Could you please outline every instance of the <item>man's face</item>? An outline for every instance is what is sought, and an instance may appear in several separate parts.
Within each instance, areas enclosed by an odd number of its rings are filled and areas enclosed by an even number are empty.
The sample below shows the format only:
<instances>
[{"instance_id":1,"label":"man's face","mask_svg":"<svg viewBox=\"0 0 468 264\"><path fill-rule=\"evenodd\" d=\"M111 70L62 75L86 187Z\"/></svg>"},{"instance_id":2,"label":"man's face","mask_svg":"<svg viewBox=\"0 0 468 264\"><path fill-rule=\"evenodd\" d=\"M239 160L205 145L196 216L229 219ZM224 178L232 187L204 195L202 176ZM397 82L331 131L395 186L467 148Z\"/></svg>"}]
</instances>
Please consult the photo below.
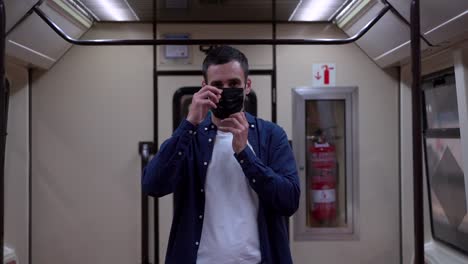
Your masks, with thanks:
<instances>
[{"instance_id":1,"label":"man's face","mask_svg":"<svg viewBox=\"0 0 468 264\"><path fill-rule=\"evenodd\" d=\"M248 78L246 82L244 72L239 62L235 61L230 62L225 64L213 65L209 66L206 74L207 78L206 82L203 80L203 86L208 85L216 87L221 89L224 88L245 88L245 94L249 94L251 89L251 80Z\"/></svg>"}]
</instances>

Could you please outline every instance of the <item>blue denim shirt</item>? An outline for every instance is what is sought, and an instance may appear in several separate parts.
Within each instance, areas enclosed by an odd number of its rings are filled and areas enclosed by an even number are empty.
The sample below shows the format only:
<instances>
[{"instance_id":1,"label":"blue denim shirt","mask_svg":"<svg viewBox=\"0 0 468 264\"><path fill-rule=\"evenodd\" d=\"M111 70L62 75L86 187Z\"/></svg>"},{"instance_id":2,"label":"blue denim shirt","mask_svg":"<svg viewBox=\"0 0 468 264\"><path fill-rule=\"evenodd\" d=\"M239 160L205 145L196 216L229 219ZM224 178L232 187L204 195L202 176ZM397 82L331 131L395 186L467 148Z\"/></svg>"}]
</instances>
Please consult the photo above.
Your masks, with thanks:
<instances>
[{"instance_id":1,"label":"blue denim shirt","mask_svg":"<svg viewBox=\"0 0 468 264\"><path fill-rule=\"evenodd\" d=\"M159 151L144 170L143 175L143 192L156 197L160 197L174 192L174 213L166 257L166 263L196 263L197 252L202 232L203 218L198 217L204 214L205 197L204 189L207 170L212 154L217 127L211 122L211 117L209 113L204 121L196 127L184 119L172 136L163 143ZM234 154L250 184L251 188L256 192L259 198L258 225L262 263L292 263L287 226L287 218L295 213L299 204L300 186L294 157L284 130L275 124L246 114L249 126L248 140L254 151L248 147L238 154Z\"/></svg>"}]
</instances>

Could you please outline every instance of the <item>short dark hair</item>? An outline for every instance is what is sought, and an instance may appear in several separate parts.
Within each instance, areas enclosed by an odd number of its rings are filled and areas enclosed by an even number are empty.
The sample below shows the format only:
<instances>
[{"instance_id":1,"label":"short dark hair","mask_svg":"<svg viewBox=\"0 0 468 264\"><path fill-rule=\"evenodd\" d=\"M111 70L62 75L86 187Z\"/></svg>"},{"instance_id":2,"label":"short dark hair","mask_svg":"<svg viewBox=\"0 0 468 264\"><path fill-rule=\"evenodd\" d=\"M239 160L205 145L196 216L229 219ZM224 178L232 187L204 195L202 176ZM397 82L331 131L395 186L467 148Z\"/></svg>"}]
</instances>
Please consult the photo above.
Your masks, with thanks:
<instances>
[{"instance_id":1,"label":"short dark hair","mask_svg":"<svg viewBox=\"0 0 468 264\"><path fill-rule=\"evenodd\" d=\"M239 50L229 46L219 46L221 47L216 47L209 51L206 57L203 62L202 70L205 81L207 81L207 71L210 65L216 65L225 64L233 61L239 62L244 72L245 80L247 80L249 69L248 60L246 56Z\"/></svg>"}]
</instances>

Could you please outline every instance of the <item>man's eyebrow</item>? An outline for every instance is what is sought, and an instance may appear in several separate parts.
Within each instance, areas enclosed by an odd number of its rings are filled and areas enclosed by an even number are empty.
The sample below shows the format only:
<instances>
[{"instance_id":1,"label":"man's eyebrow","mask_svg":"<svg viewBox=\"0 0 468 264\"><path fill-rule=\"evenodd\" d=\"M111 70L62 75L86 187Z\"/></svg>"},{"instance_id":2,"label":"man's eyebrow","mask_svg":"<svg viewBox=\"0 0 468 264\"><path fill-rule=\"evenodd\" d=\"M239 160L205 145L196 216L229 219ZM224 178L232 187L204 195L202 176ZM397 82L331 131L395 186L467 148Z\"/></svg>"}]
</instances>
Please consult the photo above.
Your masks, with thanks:
<instances>
[{"instance_id":1,"label":"man's eyebrow","mask_svg":"<svg viewBox=\"0 0 468 264\"><path fill-rule=\"evenodd\" d=\"M239 78L231 78L233 79L229 79L228 78L227 83L237 82L240 83L241 81L241 79ZM211 82L210 81L210 85L222 84L223 82L220 80L215 80Z\"/></svg>"},{"instance_id":2,"label":"man's eyebrow","mask_svg":"<svg viewBox=\"0 0 468 264\"><path fill-rule=\"evenodd\" d=\"M209 84L213 85L218 84L222 84L222 81L218 80L214 80L216 81L213 81Z\"/></svg>"}]
</instances>

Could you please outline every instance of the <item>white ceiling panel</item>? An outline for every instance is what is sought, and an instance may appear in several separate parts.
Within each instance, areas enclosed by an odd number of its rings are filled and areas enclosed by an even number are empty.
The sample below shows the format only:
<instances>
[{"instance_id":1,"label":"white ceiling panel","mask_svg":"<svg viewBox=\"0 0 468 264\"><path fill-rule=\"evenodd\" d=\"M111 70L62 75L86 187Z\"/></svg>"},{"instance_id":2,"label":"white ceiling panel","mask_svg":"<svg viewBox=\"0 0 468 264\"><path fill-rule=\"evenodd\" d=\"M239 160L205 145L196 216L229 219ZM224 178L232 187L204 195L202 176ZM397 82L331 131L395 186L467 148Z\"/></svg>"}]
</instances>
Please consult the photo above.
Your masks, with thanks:
<instances>
[{"instance_id":1,"label":"white ceiling panel","mask_svg":"<svg viewBox=\"0 0 468 264\"><path fill-rule=\"evenodd\" d=\"M356 42L371 58L375 58L392 49L408 41L410 37L410 29L391 12L387 12L361 39ZM355 34L365 26L370 20L376 16L378 12L384 8L384 4L378 3L371 7L368 11L353 24L349 28L345 29L346 33L351 36Z\"/></svg>"},{"instance_id":2,"label":"white ceiling panel","mask_svg":"<svg viewBox=\"0 0 468 264\"><path fill-rule=\"evenodd\" d=\"M428 40L431 32L437 31L437 28L443 26L462 14L467 12L468 8L468 0L420 0L421 18L421 32L428 35ZM387 1L394 6L409 22L410 20L410 0L389 0ZM456 29L451 29L451 31L457 34ZM441 41L436 36L435 41Z\"/></svg>"},{"instance_id":3,"label":"white ceiling panel","mask_svg":"<svg viewBox=\"0 0 468 264\"><path fill-rule=\"evenodd\" d=\"M40 68L47 69L51 67L72 45L64 40L57 34L37 15L34 13L29 16L8 35L6 41L6 54L10 56ZM46 2L39 7L45 13L69 35L73 38L79 38L88 28L72 19L68 16L51 7Z\"/></svg>"}]
</instances>

